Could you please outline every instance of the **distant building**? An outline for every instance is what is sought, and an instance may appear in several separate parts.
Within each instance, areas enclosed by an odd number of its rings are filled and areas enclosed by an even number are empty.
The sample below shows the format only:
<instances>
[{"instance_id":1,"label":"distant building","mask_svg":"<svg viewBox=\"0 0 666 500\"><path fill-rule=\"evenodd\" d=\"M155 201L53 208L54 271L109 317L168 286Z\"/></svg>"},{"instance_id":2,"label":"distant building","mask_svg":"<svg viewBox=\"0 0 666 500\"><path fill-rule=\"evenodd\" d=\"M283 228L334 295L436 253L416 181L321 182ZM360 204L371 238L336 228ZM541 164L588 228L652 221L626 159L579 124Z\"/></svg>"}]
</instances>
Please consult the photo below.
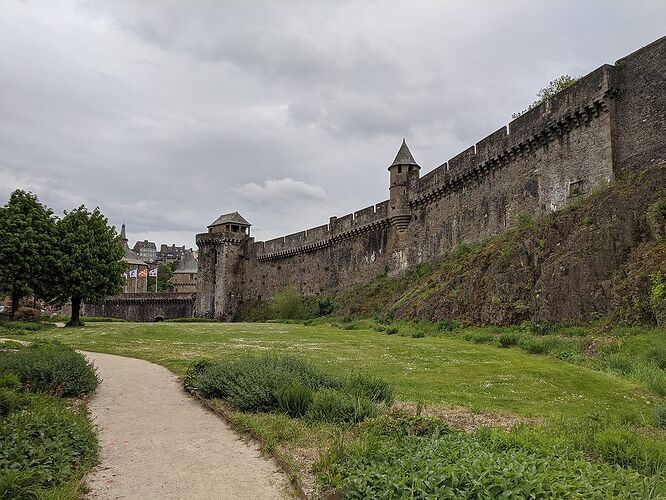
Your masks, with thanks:
<instances>
[{"instance_id":1,"label":"distant building","mask_svg":"<svg viewBox=\"0 0 666 500\"><path fill-rule=\"evenodd\" d=\"M173 244L169 246L165 244L162 244L159 251L157 253L157 261L164 263L170 263L181 260L186 250L185 246L179 247Z\"/></svg>"},{"instance_id":2,"label":"distant building","mask_svg":"<svg viewBox=\"0 0 666 500\"><path fill-rule=\"evenodd\" d=\"M170 280L173 286L173 291L181 293L192 293L196 292L196 284L198 268L198 263L191 249L185 251Z\"/></svg>"},{"instance_id":3,"label":"distant building","mask_svg":"<svg viewBox=\"0 0 666 500\"><path fill-rule=\"evenodd\" d=\"M123 259L128 265L128 270L126 273L126 283L124 289L124 293L145 293L147 290L148 264L139 257L128 245L128 241L126 234L125 224L122 224L120 236L125 253Z\"/></svg>"},{"instance_id":4,"label":"distant building","mask_svg":"<svg viewBox=\"0 0 666 500\"><path fill-rule=\"evenodd\" d=\"M138 255L138 257L148 263L152 263L156 262L157 256L157 248L155 243L147 240L137 241L133 248L134 252Z\"/></svg>"}]
</instances>

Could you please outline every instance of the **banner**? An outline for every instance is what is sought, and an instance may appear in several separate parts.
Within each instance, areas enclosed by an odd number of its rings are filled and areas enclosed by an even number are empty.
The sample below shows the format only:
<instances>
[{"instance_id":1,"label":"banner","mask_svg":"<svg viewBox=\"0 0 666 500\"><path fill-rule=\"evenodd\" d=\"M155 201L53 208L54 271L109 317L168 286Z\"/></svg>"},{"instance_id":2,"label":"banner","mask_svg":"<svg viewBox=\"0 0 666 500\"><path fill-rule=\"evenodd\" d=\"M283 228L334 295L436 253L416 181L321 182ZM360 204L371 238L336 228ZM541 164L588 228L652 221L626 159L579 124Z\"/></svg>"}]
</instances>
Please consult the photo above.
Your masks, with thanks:
<instances>
[{"instance_id":1,"label":"banner","mask_svg":"<svg viewBox=\"0 0 666 500\"><path fill-rule=\"evenodd\" d=\"M132 269L128 271L128 277L132 278L136 278L137 276L137 271L136 269Z\"/></svg>"},{"instance_id":2,"label":"banner","mask_svg":"<svg viewBox=\"0 0 666 500\"><path fill-rule=\"evenodd\" d=\"M150 270L148 276L153 277L157 277L157 268Z\"/></svg>"},{"instance_id":3,"label":"banner","mask_svg":"<svg viewBox=\"0 0 666 500\"><path fill-rule=\"evenodd\" d=\"M145 269L141 269L138 273L138 277L142 278L146 278L147 276L147 270Z\"/></svg>"}]
</instances>

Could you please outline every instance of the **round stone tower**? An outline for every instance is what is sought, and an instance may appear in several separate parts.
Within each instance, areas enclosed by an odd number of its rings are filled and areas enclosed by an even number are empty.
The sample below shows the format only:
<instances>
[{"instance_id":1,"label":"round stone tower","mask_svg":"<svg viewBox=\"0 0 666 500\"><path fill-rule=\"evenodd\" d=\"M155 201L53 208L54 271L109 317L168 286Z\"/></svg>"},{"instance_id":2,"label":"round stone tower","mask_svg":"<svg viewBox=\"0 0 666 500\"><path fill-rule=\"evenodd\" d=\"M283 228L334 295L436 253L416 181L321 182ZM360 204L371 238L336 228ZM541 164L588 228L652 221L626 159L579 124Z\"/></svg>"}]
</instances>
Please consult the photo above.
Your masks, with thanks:
<instances>
[{"instance_id":1,"label":"round stone tower","mask_svg":"<svg viewBox=\"0 0 666 500\"><path fill-rule=\"evenodd\" d=\"M196 242L199 248L199 254L195 314L200 317L205 317L223 320L231 320L241 300L241 289L243 281L243 260L248 242L252 240L249 233L251 225L237 212L222 215L207 228L209 232L196 235Z\"/></svg>"},{"instance_id":2,"label":"round stone tower","mask_svg":"<svg viewBox=\"0 0 666 500\"><path fill-rule=\"evenodd\" d=\"M390 194L388 214L391 225L395 226L399 233L404 232L408 225L411 218L411 213L408 193L411 186L415 185L419 177L420 166L415 161L404 139L393 163L388 168L390 175Z\"/></svg>"}]
</instances>

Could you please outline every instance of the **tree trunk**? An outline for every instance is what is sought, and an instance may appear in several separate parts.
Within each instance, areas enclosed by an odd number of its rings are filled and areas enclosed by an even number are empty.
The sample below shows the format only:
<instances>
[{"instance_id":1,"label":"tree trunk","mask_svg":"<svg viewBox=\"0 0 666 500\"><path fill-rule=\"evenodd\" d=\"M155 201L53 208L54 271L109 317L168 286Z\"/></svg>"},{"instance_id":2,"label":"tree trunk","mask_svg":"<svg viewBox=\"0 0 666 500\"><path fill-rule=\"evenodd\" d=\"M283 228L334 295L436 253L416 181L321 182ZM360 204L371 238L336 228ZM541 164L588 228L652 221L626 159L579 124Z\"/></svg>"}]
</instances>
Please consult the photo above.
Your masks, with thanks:
<instances>
[{"instance_id":1,"label":"tree trunk","mask_svg":"<svg viewBox=\"0 0 666 500\"><path fill-rule=\"evenodd\" d=\"M11 306L10 317L13 319L16 312L19 307L19 303L21 296L20 297L20 292L16 289L15 288L12 292L11 297Z\"/></svg>"},{"instance_id":2,"label":"tree trunk","mask_svg":"<svg viewBox=\"0 0 666 500\"><path fill-rule=\"evenodd\" d=\"M76 327L80 326L80 317L81 299L77 297L72 297L71 302L71 318L68 324L68 326Z\"/></svg>"}]
</instances>

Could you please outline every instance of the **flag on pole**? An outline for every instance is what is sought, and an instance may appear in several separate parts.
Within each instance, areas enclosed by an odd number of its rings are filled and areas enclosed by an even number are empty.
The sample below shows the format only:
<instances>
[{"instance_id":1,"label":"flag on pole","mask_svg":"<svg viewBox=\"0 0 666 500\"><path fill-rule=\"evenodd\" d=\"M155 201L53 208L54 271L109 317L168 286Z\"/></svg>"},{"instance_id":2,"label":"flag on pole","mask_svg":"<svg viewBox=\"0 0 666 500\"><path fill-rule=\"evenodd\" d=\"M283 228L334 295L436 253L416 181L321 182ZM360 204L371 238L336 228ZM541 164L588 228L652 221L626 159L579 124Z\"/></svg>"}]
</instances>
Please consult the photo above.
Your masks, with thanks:
<instances>
[{"instance_id":1,"label":"flag on pole","mask_svg":"<svg viewBox=\"0 0 666 500\"><path fill-rule=\"evenodd\" d=\"M147 276L147 270L145 269L140 269L138 273L138 277L142 278L146 278Z\"/></svg>"},{"instance_id":2,"label":"flag on pole","mask_svg":"<svg viewBox=\"0 0 666 500\"><path fill-rule=\"evenodd\" d=\"M137 276L137 271L136 269L132 269L128 271L128 276L131 278L136 278Z\"/></svg>"},{"instance_id":3,"label":"flag on pole","mask_svg":"<svg viewBox=\"0 0 666 500\"><path fill-rule=\"evenodd\" d=\"M148 276L153 277L157 277L157 268L155 268L150 270Z\"/></svg>"}]
</instances>

